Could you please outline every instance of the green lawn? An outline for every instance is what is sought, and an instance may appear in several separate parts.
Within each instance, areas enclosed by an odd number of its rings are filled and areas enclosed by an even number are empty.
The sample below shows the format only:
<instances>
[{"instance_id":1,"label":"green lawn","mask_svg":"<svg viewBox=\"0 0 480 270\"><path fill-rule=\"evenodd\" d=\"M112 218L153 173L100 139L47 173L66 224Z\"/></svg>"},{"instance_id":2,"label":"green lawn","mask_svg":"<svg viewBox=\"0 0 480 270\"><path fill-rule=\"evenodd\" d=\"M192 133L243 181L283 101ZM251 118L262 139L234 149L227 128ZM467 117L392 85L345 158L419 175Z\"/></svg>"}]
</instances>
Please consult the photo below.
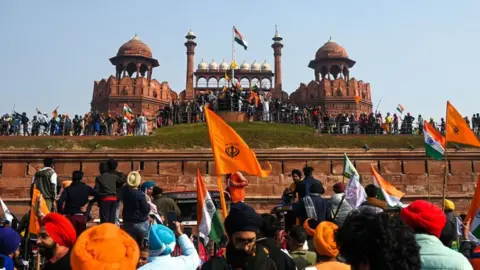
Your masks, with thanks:
<instances>
[{"instance_id":1,"label":"green lawn","mask_svg":"<svg viewBox=\"0 0 480 270\"><path fill-rule=\"evenodd\" d=\"M0 137L0 149L25 149L29 148L44 149L50 145L50 149L93 149L97 146L101 148L118 149L168 149L209 148L210 144L206 124L186 124L158 129L154 136L134 137L67 137ZM407 148L411 145L418 147L423 147L423 136L375 136L351 135L345 136L319 135L311 128L300 126L256 122L254 123L232 123L231 125L248 144L252 148L277 148L284 147L319 148L358 148L366 144L371 148Z\"/></svg>"}]
</instances>

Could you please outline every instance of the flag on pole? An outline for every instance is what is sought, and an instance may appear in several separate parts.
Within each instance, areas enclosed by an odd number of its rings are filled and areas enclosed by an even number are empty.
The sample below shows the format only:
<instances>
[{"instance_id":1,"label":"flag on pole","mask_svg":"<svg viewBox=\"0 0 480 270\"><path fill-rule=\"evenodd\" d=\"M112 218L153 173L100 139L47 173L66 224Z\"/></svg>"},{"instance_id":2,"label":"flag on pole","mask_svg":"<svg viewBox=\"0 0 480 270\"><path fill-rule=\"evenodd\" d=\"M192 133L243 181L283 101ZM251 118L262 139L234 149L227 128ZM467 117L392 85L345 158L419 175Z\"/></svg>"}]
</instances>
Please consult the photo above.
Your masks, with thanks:
<instances>
[{"instance_id":1,"label":"flag on pole","mask_svg":"<svg viewBox=\"0 0 480 270\"><path fill-rule=\"evenodd\" d=\"M11 225L13 220L14 220L14 216L13 215L8 208L2 199L0 197L0 204L3 210L5 219L7 219L8 220Z\"/></svg>"},{"instance_id":2,"label":"flag on pole","mask_svg":"<svg viewBox=\"0 0 480 270\"><path fill-rule=\"evenodd\" d=\"M226 70L225 73L225 79L227 82L230 81L230 77L228 75Z\"/></svg>"},{"instance_id":3,"label":"flag on pole","mask_svg":"<svg viewBox=\"0 0 480 270\"><path fill-rule=\"evenodd\" d=\"M405 194L397 189L387 181L379 174L378 173L373 166L372 164L371 166L371 170L373 177L373 182L376 187L380 189L380 194L390 207L394 207L400 205L400 201L401 199Z\"/></svg>"},{"instance_id":4,"label":"flag on pole","mask_svg":"<svg viewBox=\"0 0 480 270\"><path fill-rule=\"evenodd\" d=\"M445 139L439 131L434 128L426 121L424 121L424 130L423 128L425 143L425 149L426 155L436 160L442 160L445 154L445 149L446 143Z\"/></svg>"},{"instance_id":5,"label":"flag on pole","mask_svg":"<svg viewBox=\"0 0 480 270\"><path fill-rule=\"evenodd\" d=\"M343 176L350 179L351 178L355 175L359 177L357 178L360 178L358 173L352 162L350 160L346 154L345 152L344 154L344 163Z\"/></svg>"},{"instance_id":6,"label":"flag on pole","mask_svg":"<svg viewBox=\"0 0 480 270\"><path fill-rule=\"evenodd\" d=\"M126 104L124 103L123 107L124 119L127 120L131 120L133 117L133 112L130 107Z\"/></svg>"},{"instance_id":7,"label":"flag on pole","mask_svg":"<svg viewBox=\"0 0 480 270\"><path fill-rule=\"evenodd\" d=\"M404 107L400 104L398 104L397 108L397 112L398 110L400 114L402 114L404 110Z\"/></svg>"},{"instance_id":8,"label":"flag on pole","mask_svg":"<svg viewBox=\"0 0 480 270\"><path fill-rule=\"evenodd\" d=\"M480 141L470 128L463 117L459 113L456 108L451 105L449 101L447 101L446 129L446 137L445 135L447 141L455 142L467 145L470 145L480 147Z\"/></svg>"},{"instance_id":9,"label":"flag on pole","mask_svg":"<svg viewBox=\"0 0 480 270\"><path fill-rule=\"evenodd\" d=\"M52 117L55 118L58 116L58 111L57 111L59 107L58 104L57 106L52 112Z\"/></svg>"},{"instance_id":10,"label":"flag on pole","mask_svg":"<svg viewBox=\"0 0 480 270\"><path fill-rule=\"evenodd\" d=\"M212 150L218 174L225 174L234 173L238 171L242 171L254 176L266 177L270 174L272 167L268 162L269 169L265 170L262 169L257 159L255 154L248 146L242 138L226 123L215 113L206 107L204 107L205 116L208 128Z\"/></svg>"},{"instance_id":11,"label":"flag on pole","mask_svg":"<svg viewBox=\"0 0 480 270\"><path fill-rule=\"evenodd\" d=\"M360 182L360 177L356 169L353 164L345 153L344 156L344 166L343 175L348 178L349 178L349 182L345 190L345 198L348 203L354 208L358 208L362 203L366 201L366 194L364 189Z\"/></svg>"},{"instance_id":12,"label":"flag on pole","mask_svg":"<svg viewBox=\"0 0 480 270\"><path fill-rule=\"evenodd\" d=\"M477 180L476 186L475 190L474 195L470 203L469 209L466 216L465 221L470 221L471 223L471 231L478 239L480 236L480 184L480 175Z\"/></svg>"},{"instance_id":13,"label":"flag on pole","mask_svg":"<svg viewBox=\"0 0 480 270\"><path fill-rule=\"evenodd\" d=\"M205 245L209 242L209 238L210 239L219 244L221 240L224 233L223 225L216 208L207 189L204 181L202 177L199 169L197 169L197 222L198 226L199 236L203 237Z\"/></svg>"},{"instance_id":14,"label":"flag on pole","mask_svg":"<svg viewBox=\"0 0 480 270\"><path fill-rule=\"evenodd\" d=\"M246 40L240 32L234 27L234 38L237 43L242 46L243 46L244 49L247 50L248 44Z\"/></svg>"},{"instance_id":15,"label":"flag on pole","mask_svg":"<svg viewBox=\"0 0 480 270\"><path fill-rule=\"evenodd\" d=\"M36 215L36 206L38 199L41 195L40 191L34 185L33 190L32 202L30 212L29 228L29 232L33 234L38 234L38 233L40 229L40 224ZM41 197L40 204L40 208L42 212L46 215L50 212L47 206L46 201L42 198Z\"/></svg>"}]
</instances>

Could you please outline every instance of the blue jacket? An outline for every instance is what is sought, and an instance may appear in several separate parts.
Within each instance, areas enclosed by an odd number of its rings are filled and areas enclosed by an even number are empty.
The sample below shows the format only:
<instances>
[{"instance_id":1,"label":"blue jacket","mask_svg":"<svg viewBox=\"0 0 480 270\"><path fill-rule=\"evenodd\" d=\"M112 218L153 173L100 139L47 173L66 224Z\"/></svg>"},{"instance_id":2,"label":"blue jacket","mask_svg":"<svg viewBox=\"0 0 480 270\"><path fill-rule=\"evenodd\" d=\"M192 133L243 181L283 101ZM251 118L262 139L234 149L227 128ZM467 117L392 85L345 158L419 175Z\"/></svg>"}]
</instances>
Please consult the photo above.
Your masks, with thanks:
<instances>
[{"instance_id":1,"label":"blue jacket","mask_svg":"<svg viewBox=\"0 0 480 270\"><path fill-rule=\"evenodd\" d=\"M450 270L474 270L470 263L462 254L451 249L443 245L441 241L436 237L431 235L423 234L416 234L415 237L417 242L420 247L420 251L421 267L422 270L443 270L441 269Z\"/></svg>"},{"instance_id":2,"label":"blue jacket","mask_svg":"<svg viewBox=\"0 0 480 270\"><path fill-rule=\"evenodd\" d=\"M150 262L143 266L138 269L140 270L154 270L158 269L181 270L194 270L199 267L201 262L198 254L193 244L190 240L187 235L183 234L177 240L179 244L184 255L176 257L172 257L171 255L156 256L149 259Z\"/></svg>"}]
</instances>

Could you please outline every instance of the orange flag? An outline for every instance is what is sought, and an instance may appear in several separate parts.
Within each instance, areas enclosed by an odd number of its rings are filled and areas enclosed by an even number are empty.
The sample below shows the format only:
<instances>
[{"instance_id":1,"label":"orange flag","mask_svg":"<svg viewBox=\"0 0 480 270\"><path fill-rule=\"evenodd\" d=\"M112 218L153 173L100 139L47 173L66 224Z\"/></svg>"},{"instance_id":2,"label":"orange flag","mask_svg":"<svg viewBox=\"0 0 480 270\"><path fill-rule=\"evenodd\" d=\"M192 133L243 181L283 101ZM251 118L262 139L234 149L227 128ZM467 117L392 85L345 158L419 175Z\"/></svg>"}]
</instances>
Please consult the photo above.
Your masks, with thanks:
<instances>
[{"instance_id":1,"label":"orange flag","mask_svg":"<svg viewBox=\"0 0 480 270\"><path fill-rule=\"evenodd\" d=\"M39 196L41 195L40 191L34 186L32 201L30 212L29 228L29 232L33 234L38 234L38 233L40 229L40 225L37 217L35 213L36 204ZM51 211L49 211L45 200L42 198L40 202L40 206L41 210L45 215L49 213Z\"/></svg>"},{"instance_id":2,"label":"orange flag","mask_svg":"<svg viewBox=\"0 0 480 270\"><path fill-rule=\"evenodd\" d=\"M205 116L207 122L210 140L218 174L225 174L234 173L238 171L243 171L250 175L265 177L269 175L272 169L269 163L269 170L263 170L258 161L255 154L238 134L215 113L204 106Z\"/></svg>"},{"instance_id":3,"label":"orange flag","mask_svg":"<svg viewBox=\"0 0 480 270\"><path fill-rule=\"evenodd\" d=\"M450 142L455 142L467 145L470 145L480 147L480 142L476 136L470 128L466 122L456 109L451 105L449 101L447 101L446 129L446 135L445 137L447 142L452 141Z\"/></svg>"},{"instance_id":4,"label":"orange flag","mask_svg":"<svg viewBox=\"0 0 480 270\"><path fill-rule=\"evenodd\" d=\"M472 223L480 207L480 177L479 175L477 182L475 192L472 200L471 201L469 209L466 216L465 221L470 221L470 223Z\"/></svg>"}]
</instances>

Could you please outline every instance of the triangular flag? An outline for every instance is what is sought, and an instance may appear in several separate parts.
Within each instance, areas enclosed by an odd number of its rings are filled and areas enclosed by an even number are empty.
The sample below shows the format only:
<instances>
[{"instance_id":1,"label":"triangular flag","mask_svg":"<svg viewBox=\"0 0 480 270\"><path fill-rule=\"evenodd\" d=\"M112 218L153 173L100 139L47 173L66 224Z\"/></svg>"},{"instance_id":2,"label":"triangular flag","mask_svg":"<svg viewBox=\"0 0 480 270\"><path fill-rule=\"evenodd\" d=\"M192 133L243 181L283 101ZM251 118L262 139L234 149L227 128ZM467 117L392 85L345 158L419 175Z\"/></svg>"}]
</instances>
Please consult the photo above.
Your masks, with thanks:
<instances>
[{"instance_id":1,"label":"triangular flag","mask_svg":"<svg viewBox=\"0 0 480 270\"><path fill-rule=\"evenodd\" d=\"M400 204L400 200L405 194L402 192L398 190L391 184L387 181L379 174L378 173L373 166L372 164L371 166L371 170L373 177L373 182L376 187L380 189L382 195L385 200L390 207L394 207L399 205Z\"/></svg>"},{"instance_id":2,"label":"triangular flag","mask_svg":"<svg viewBox=\"0 0 480 270\"><path fill-rule=\"evenodd\" d=\"M465 221L469 220L472 225L471 227L471 231L474 232L480 224L480 219L476 218L478 210L480 209L480 175L477 180L475 191L474 195L470 203L469 209L466 216ZM480 235L477 235L477 237L480 236Z\"/></svg>"},{"instance_id":3,"label":"triangular flag","mask_svg":"<svg viewBox=\"0 0 480 270\"><path fill-rule=\"evenodd\" d=\"M446 142L455 142L467 145L470 145L480 147L480 141L470 128L466 122L456 109L451 105L449 101L447 101L446 129Z\"/></svg>"},{"instance_id":4,"label":"triangular flag","mask_svg":"<svg viewBox=\"0 0 480 270\"><path fill-rule=\"evenodd\" d=\"M214 158L217 170L217 174L225 174L234 173L238 171L242 171L254 176L265 177L269 175L272 169L270 163L268 163L270 169L264 170L262 169L257 159L255 154L248 146L242 138L226 123L220 117L205 106L204 107L205 116L207 124Z\"/></svg>"},{"instance_id":5,"label":"triangular flag","mask_svg":"<svg viewBox=\"0 0 480 270\"><path fill-rule=\"evenodd\" d=\"M198 226L199 236L203 237L205 241L205 245L209 242L209 238L210 239L219 244L224 233L223 225L216 208L207 189L204 181L202 177L199 169L197 169L197 222Z\"/></svg>"}]
</instances>

